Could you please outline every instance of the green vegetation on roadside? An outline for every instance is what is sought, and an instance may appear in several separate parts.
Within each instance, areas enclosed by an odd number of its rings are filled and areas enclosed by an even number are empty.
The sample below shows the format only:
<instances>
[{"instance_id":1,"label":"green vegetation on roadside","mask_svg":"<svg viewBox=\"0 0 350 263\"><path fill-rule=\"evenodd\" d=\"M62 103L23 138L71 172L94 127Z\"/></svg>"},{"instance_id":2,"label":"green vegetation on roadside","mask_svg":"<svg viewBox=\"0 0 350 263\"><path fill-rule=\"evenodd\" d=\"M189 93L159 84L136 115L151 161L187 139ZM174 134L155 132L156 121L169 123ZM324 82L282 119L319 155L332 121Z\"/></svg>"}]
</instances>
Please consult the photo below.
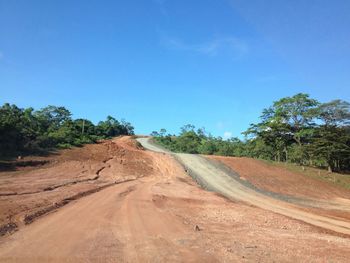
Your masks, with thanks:
<instances>
[{"instance_id":1,"label":"green vegetation on roadside","mask_svg":"<svg viewBox=\"0 0 350 263\"><path fill-rule=\"evenodd\" d=\"M129 135L134 134L134 127L129 123L123 120L119 121L109 115L105 121L101 121L96 125L86 119L72 119L70 111L63 107L49 106L39 110L35 110L32 108L23 109L16 106L5 103L0 109L0 157L9 157L21 154L30 154L43 152L57 148L68 148L72 146L80 146L87 143L93 143L100 139L109 138L120 135Z\"/></svg>"},{"instance_id":2,"label":"green vegetation on roadside","mask_svg":"<svg viewBox=\"0 0 350 263\"><path fill-rule=\"evenodd\" d=\"M155 141L163 146L168 149L175 152L196 153L212 155L233 156L245 156L249 153L246 152L245 143L236 138L232 138L224 141L221 137L215 137L207 133L204 128L196 130L193 125L188 124L182 127L179 135L178 136L167 134L165 129L161 129L160 132L152 132L152 137L153 135Z\"/></svg>"},{"instance_id":3,"label":"green vegetation on roadside","mask_svg":"<svg viewBox=\"0 0 350 263\"><path fill-rule=\"evenodd\" d=\"M224 140L220 137L215 137L206 133L204 129L197 129L192 125L185 125L178 136L166 134L166 130L162 129L158 132L152 132L156 142L173 151L179 152L222 155L227 156L244 156L280 162L285 162L328 169L328 171L346 172L350 170L350 103L338 99L327 103L321 103L305 94L300 93L290 97L286 97L274 102L272 106L263 110L259 123L250 125L249 129L243 133L247 137L244 141L234 138Z\"/></svg>"}]
</instances>

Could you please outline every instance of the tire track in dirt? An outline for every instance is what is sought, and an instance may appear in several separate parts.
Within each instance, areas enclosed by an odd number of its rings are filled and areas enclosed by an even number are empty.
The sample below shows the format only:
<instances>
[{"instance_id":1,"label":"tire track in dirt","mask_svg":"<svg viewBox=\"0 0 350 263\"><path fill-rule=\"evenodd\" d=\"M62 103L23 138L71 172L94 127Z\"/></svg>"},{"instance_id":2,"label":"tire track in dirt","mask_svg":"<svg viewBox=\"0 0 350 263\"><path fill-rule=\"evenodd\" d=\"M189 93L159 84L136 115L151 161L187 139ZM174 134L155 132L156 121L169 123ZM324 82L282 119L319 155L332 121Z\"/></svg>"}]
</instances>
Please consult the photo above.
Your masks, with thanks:
<instances>
[{"instance_id":1,"label":"tire track in dirt","mask_svg":"<svg viewBox=\"0 0 350 263\"><path fill-rule=\"evenodd\" d=\"M169 157L142 151L144 155L152 156L152 165L157 168L147 176L123 182L118 185L106 185L104 190L91 195L94 191L90 191L88 196L68 205L68 203L81 197L77 195L65 199L59 205L66 206L52 214L50 209L44 209L42 213L37 213L28 218L31 225L22 229L0 241L0 260L19 261L25 258L27 262L48 261L59 262L63 261L76 262L96 261L101 262L183 262L185 258L187 262L217 262L215 257L195 246L191 247L184 245L183 240L192 240L197 236L191 225L186 225L174 214L159 208L159 204L156 198L157 194L157 189L163 185L169 185L172 180L176 180L177 176L186 176L179 165ZM47 213L51 213L36 221L36 219ZM51 208L56 211L56 205Z\"/></svg>"},{"instance_id":2,"label":"tire track in dirt","mask_svg":"<svg viewBox=\"0 0 350 263\"><path fill-rule=\"evenodd\" d=\"M49 164L40 168L26 167L26 169L16 171L2 172L0 192L0 237L14 232L37 218L47 214L63 206L72 199L75 200L81 197L100 190L105 186L116 184L138 178L152 171L151 163L147 164L148 159L144 159L148 154L134 146L136 142L125 137L122 137L111 140L105 141L92 145L86 145L81 148L75 148L61 151L54 156L50 156L42 161ZM29 156L26 163L30 163L36 161L36 157Z\"/></svg>"},{"instance_id":3,"label":"tire track in dirt","mask_svg":"<svg viewBox=\"0 0 350 263\"><path fill-rule=\"evenodd\" d=\"M280 262L289 261L308 262L317 261L346 262L350 254L348 249L350 240L339 236L321 233L313 227L281 215L238 202L231 202L215 193L201 190L170 155L138 150L133 155L127 154L124 162L131 167L126 175L117 177L121 180L137 175L135 180L114 185L66 205L22 228L15 233L0 239L0 262L243 262ZM115 179L112 174L121 173L122 165L118 171L114 166L120 159L115 159L110 171L104 171L101 175L101 179ZM131 145L133 141L123 140Z\"/></svg>"},{"instance_id":4,"label":"tire track in dirt","mask_svg":"<svg viewBox=\"0 0 350 263\"><path fill-rule=\"evenodd\" d=\"M56 189L67 186L91 181L95 181L99 179L100 177L101 172L107 168L110 168L110 165L106 166L103 166L100 168L95 172L95 176L93 178L89 178L78 180L71 181L64 183L47 187L41 190L29 192L24 192L16 193L18 192L6 193L0 193L0 196L11 196L18 195L18 196L22 195L39 194L43 192L56 190ZM103 161L105 164L114 159L116 157L112 157Z\"/></svg>"},{"instance_id":5,"label":"tire track in dirt","mask_svg":"<svg viewBox=\"0 0 350 263\"><path fill-rule=\"evenodd\" d=\"M204 188L208 190L217 192L230 199L246 202L258 207L275 212L307 223L319 227L343 234L350 235L350 222L331 218L310 213L301 210L295 205L272 198L252 189L233 179L228 172L213 164L208 160L200 155L172 153L162 148L158 148L156 144L152 143L149 138L139 138L138 141L147 149L154 151L171 154L183 165L188 173Z\"/></svg>"},{"instance_id":6,"label":"tire track in dirt","mask_svg":"<svg viewBox=\"0 0 350 263\"><path fill-rule=\"evenodd\" d=\"M24 224L27 225L32 223L39 218L52 212L68 204L73 201L75 201L81 198L98 192L102 190L117 184L120 184L136 180L137 179L128 179L123 181L110 183L87 191L81 192L69 197L65 198L62 200L53 204L53 205L43 208L33 213L26 215L25 216L23 220ZM0 226L0 236L3 236L14 232L17 231L18 227L19 226L15 223L11 222L4 225Z\"/></svg>"},{"instance_id":7,"label":"tire track in dirt","mask_svg":"<svg viewBox=\"0 0 350 263\"><path fill-rule=\"evenodd\" d=\"M108 184L95 188L87 191L81 192L70 197L64 199L58 202L53 205L40 210L32 214L26 215L24 219L25 224L29 224L31 223L40 217L53 211L70 203L71 202L100 191L108 187L110 187L117 184L120 184L136 180L137 179L127 179L127 180L119 182L108 183Z\"/></svg>"}]
</instances>

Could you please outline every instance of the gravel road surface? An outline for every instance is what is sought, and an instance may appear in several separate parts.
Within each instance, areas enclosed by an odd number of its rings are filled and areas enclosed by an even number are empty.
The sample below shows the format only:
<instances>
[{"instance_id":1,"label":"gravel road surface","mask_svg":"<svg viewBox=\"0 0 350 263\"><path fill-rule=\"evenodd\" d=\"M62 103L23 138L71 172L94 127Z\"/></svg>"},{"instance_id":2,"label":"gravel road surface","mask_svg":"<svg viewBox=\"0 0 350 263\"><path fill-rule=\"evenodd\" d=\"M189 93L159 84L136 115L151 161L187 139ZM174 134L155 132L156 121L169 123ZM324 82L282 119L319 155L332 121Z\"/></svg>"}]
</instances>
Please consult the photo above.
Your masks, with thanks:
<instances>
[{"instance_id":1,"label":"gravel road surface","mask_svg":"<svg viewBox=\"0 0 350 263\"><path fill-rule=\"evenodd\" d=\"M303 211L296 205L276 199L255 190L243 184L238 180L226 169L221 168L220 166L202 156L193 154L173 153L168 151L154 143L151 138L139 138L138 141L147 149L168 154L172 154L185 168L190 175L205 189L219 193L230 199L242 201L264 209L272 211L313 225L319 227L340 233L350 235L350 222L311 213Z\"/></svg>"}]
</instances>

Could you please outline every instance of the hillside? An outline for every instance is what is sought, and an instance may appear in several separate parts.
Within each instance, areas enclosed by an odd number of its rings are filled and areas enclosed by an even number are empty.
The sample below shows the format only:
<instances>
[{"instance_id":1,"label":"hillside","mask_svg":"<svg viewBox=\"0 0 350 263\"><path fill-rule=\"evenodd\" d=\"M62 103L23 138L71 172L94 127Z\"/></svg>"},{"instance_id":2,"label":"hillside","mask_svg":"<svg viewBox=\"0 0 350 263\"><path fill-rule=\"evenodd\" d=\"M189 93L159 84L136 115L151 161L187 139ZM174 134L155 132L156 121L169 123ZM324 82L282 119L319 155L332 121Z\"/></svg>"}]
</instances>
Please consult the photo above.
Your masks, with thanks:
<instances>
[{"instance_id":1,"label":"hillside","mask_svg":"<svg viewBox=\"0 0 350 263\"><path fill-rule=\"evenodd\" d=\"M113 260L133 262L158 261L200 261L204 262L229 261L284 261L292 258L303 262L328 260L345 262L350 255L348 248L350 244L347 237L238 201L231 201L215 193L203 190L188 176L183 168L170 155L143 150L131 137L120 137L113 140L57 152L56 155L31 160L48 162L39 166L31 167L21 167L12 171L2 171L0 174L1 186L8 185L1 189L1 219L3 223L13 222L19 227L15 233L3 236L0 241L0 259L10 261L25 258L27 262L42 260L54 262L60 261ZM38 217L34 217L25 224L27 215L34 215L39 211L49 212ZM52 204L62 203L66 204L51 210ZM333 191L334 195L347 193ZM326 252L332 248L332 255ZM316 197L313 192L309 197Z\"/></svg>"}]
</instances>

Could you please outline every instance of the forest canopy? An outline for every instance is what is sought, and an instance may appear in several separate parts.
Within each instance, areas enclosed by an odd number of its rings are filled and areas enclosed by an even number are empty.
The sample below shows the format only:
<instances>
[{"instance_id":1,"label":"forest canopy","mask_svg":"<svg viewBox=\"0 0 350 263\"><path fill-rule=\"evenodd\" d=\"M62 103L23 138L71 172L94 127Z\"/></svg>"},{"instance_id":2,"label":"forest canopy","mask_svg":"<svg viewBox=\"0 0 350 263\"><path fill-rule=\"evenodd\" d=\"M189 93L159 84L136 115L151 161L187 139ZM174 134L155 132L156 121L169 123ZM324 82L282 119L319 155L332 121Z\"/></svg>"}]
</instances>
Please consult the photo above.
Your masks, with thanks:
<instances>
[{"instance_id":1,"label":"forest canopy","mask_svg":"<svg viewBox=\"0 0 350 263\"><path fill-rule=\"evenodd\" d=\"M120 135L129 135L134 134L134 128L130 123L123 120L119 121L111 116L107 116L106 121L101 121L96 125L86 119L73 119L70 111L64 107L50 106L37 110L30 108L23 109L16 106L5 103L0 109L0 156L4 156L9 157L21 154L38 153L57 148L68 148L72 146L80 146L87 143L93 143L100 139L105 139Z\"/></svg>"},{"instance_id":2,"label":"forest canopy","mask_svg":"<svg viewBox=\"0 0 350 263\"><path fill-rule=\"evenodd\" d=\"M244 156L282 162L288 162L319 167L326 167L330 171L350 171L350 104L342 100L335 100L325 103L321 103L306 94L300 93L290 97L286 97L274 102L269 108L263 110L258 123L253 124L244 132L245 140L234 138L224 140L220 137L215 137L207 133L204 128L198 129L189 124L182 127L178 136L167 134L165 129L152 133L156 141L170 150L177 152L209 154L228 156Z\"/></svg>"}]
</instances>

